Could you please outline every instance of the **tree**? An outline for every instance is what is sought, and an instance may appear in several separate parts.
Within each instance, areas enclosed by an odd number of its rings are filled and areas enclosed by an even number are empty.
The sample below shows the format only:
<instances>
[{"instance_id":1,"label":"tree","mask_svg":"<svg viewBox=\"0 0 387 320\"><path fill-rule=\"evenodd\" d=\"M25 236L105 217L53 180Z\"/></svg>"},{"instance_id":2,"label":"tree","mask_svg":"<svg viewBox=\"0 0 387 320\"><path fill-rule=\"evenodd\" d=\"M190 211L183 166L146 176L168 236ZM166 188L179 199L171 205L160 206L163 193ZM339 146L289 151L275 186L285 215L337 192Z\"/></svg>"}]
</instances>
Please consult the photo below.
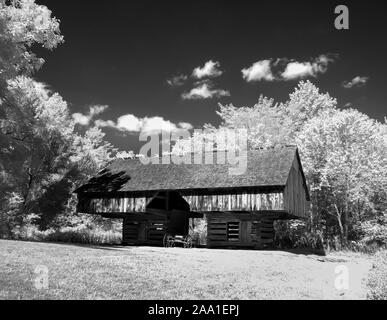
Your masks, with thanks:
<instances>
[{"instance_id":1,"label":"tree","mask_svg":"<svg viewBox=\"0 0 387 320\"><path fill-rule=\"evenodd\" d=\"M31 75L31 73L40 68L44 62L43 58L39 58L29 50L35 45L39 45L50 50L55 48L59 44L63 42L63 37L60 33L59 26L59 21L55 17L51 17L51 11L45 6L36 4L33 0L11 0L13 1L0 0L0 94L7 86L6 80L12 79L18 75Z\"/></svg>"},{"instance_id":2,"label":"tree","mask_svg":"<svg viewBox=\"0 0 387 320\"><path fill-rule=\"evenodd\" d=\"M274 147L291 143L289 135L290 124L289 119L285 117L285 110L283 104L275 104L273 99L260 96L257 103L252 107L243 107L237 108L232 105L224 106L220 105L220 109L217 113L222 120L222 126L228 128L234 129L243 128L248 130L248 146L250 149Z\"/></svg>"},{"instance_id":3,"label":"tree","mask_svg":"<svg viewBox=\"0 0 387 320\"><path fill-rule=\"evenodd\" d=\"M319 88L309 81L300 81L298 85L295 89L289 96L289 100L285 104L284 108L286 117L291 121L291 132L292 138L296 137L297 133L301 131L305 123L309 120L317 116L321 112L328 110L335 109L337 105L336 99L331 97L328 93L320 93Z\"/></svg>"},{"instance_id":4,"label":"tree","mask_svg":"<svg viewBox=\"0 0 387 320\"><path fill-rule=\"evenodd\" d=\"M358 222L373 216L386 210L387 170L387 161L386 152L387 146L386 125L374 120L354 109L342 110L326 110L310 120L305 124L297 138L297 143L300 148L306 174L311 186L316 214L320 212L335 216L340 234L346 241L351 227Z\"/></svg>"},{"instance_id":5,"label":"tree","mask_svg":"<svg viewBox=\"0 0 387 320\"><path fill-rule=\"evenodd\" d=\"M252 107L236 107L231 104L225 106L220 104L217 113L221 119L221 125L217 128L209 124L204 125L203 132L194 132L191 138L180 141L176 144L174 151L185 149L192 151L190 146L202 143L206 145L207 150L215 149L220 150L236 148L235 141L227 140L233 130L242 129L247 129L247 148L251 149L268 148L275 147L292 143L290 135L291 124L286 116L285 109L283 104L275 104L273 99L260 96L257 103ZM219 144L218 141L226 141L227 145Z\"/></svg>"},{"instance_id":6,"label":"tree","mask_svg":"<svg viewBox=\"0 0 387 320\"><path fill-rule=\"evenodd\" d=\"M4 195L18 194L21 198L20 213L27 214L34 212L40 195L44 193L46 188L53 183L61 179L70 163L70 156L72 152L72 146L74 126L68 112L67 103L56 93L52 94L30 78L21 76L9 81L5 112L6 120L9 125L1 127L0 144L3 151L0 157L0 168L3 173L0 184Z\"/></svg>"}]
</instances>

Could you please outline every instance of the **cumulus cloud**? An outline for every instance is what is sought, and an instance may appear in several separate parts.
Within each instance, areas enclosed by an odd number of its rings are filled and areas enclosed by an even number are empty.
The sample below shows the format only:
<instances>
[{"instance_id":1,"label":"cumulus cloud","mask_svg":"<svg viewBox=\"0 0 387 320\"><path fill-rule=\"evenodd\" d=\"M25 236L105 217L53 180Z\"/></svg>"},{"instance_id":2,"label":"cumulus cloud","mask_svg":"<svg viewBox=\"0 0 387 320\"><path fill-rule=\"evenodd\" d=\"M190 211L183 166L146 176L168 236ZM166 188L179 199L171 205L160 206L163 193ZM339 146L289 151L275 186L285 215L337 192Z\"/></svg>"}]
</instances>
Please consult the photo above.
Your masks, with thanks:
<instances>
[{"instance_id":1,"label":"cumulus cloud","mask_svg":"<svg viewBox=\"0 0 387 320\"><path fill-rule=\"evenodd\" d=\"M334 62L336 55L328 54L324 54L308 61L302 61L290 60L286 58L279 58L274 61L271 59L260 60L248 68L241 69L243 77L247 82L258 81L275 81L273 80L282 81L286 81L306 78L307 77L315 77L326 72L328 68L329 63Z\"/></svg>"},{"instance_id":2,"label":"cumulus cloud","mask_svg":"<svg viewBox=\"0 0 387 320\"><path fill-rule=\"evenodd\" d=\"M108 109L108 106L106 105L94 105L89 108L89 114L93 117L102 113Z\"/></svg>"},{"instance_id":3,"label":"cumulus cloud","mask_svg":"<svg viewBox=\"0 0 387 320\"><path fill-rule=\"evenodd\" d=\"M317 77L318 74L326 72L328 68L328 64L334 61L334 58L330 55L321 55L315 59L311 61L303 62L292 61L288 63L284 71L280 76L285 80L289 80L300 79L312 76L313 77Z\"/></svg>"},{"instance_id":4,"label":"cumulus cloud","mask_svg":"<svg viewBox=\"0 0 387 320\"><path fill-rule=\"evenodd\" d=\"M210 99L216 97L230 96L230 92L226 90L220 89L214 89L212 83L210 82L201 82L196 84L196 86L189 91L182 94L182 98L185 100L189 100Z\"/></svg>"},{"instance_id":5,"label":"cumulus cloud","mask_svg":"<svg viewBox=\"0 0 387 320\"><path fill-rule=\"evenodd\" d=\"M349 89L355 87L359 87L363 86L368 82L369 78L370 77L360 76L356 76L356 77L349 81L344 81L342 85L345 88Z\"/></svg>"},{"instance_id":6,"label":"cumulus cloud","mask_svg":"<svg viewBox=\"0 0 387 320\"><path fill-rule=\"evenodd\" d=\"M88 116L81 113L74 113L73 112L72 117L75 123L80 125L85 126L89 125L91 119Z\"/></svg>"},{"instance_id":7,"label":"cumulus cloud","mask_svg":"<svg viewBox=\"0 0 387 320\"><path fill-rule=\"evenodd\" d=\"M256 62L251 66L249 68L245 68L241 70L244 79L248 82L266 80L266 81L270 81L274 80L274 77L271 70L271 61L272 60L268 59L267 60L263 60Z\"/></svg>"},{"instance_id":8,"label":"cumulus cloud","mask_svg":"<svg viewBox=\"0 0 387 320\"><path fill-rule=\"evenodd\" d=\"M192 76L197 79L202 79L206 77L216 77L221 76L223 72L219 69L221 64L217 61L208 60L203 67L196 67L193 71Z\"/></svg>"},{"instance_id":9,"label":"cumulus cloud","mask_svg":"<svg viewBox=\"0 0 387 320\"><path fill-rule=\"evenodd\" d=\"M74 113L73 112L72 117L75 123L80 125L83 126L88 126L95 117L96 116L104 112L108 107L107 105L95 105L89 107L89 110L87 114L78 113Z\"/></svg>"},{"instance_id":10,"label":"cumulus cloud","mask_svg":"<svg viewBox=\"0 0 387 320\"><path fill-rule=\"evenodd\" d=\"M139 118L132 114L127 114L119 117L116 122L111 120L96 120L95 125L99 127L108 127L124 132L136 133L141 132L148 132L146 133L165 131L170 132L180 130L182 129L189 130L193 128L191 124L184 122L180 122L176 124L159 116Z\"/></svg>"},{"instance_id":11,"label":"cumulus cloud","mask_svg":"<svg viewBox=\"0 0 387 320\"><path fill-rule=\"evenodd\" d=\"M172 78L167 80L167 84L172 87L182 86L185 82L189 76L182 74L179 75L173 76Z\"/></svg>"},{"instance_id":12,"label":"cumulus cloud","mask_svg":"<svg viewBox=\"0 0 387 320\"><path fill-rule=\"evenodd\" d=\"M283 79L287 80L291 80L300 78L304 78L310 76L314 76L314 70L313 65L309 62L291 62L287 64L287 65L284 72L281 75Z\"/></svg>"}]
</instances>

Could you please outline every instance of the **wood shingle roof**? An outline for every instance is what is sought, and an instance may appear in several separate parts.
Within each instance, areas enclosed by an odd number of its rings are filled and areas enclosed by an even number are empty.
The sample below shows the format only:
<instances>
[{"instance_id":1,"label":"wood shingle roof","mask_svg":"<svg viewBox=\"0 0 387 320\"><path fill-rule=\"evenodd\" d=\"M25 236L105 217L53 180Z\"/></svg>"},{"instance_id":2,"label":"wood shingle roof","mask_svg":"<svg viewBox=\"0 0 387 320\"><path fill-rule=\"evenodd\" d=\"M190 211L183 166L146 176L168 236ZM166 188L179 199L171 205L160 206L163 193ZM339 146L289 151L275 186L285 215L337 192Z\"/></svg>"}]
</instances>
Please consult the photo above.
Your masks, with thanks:
<instances>
[{"instance_id":1,"label":"wood shingle roof","mask_svg":"<svg viewBox=\"0 0 387 320\"><path fill-rule=\"evenodd\" d=\"M213 164L198 164L151 164L145 165L138 159L119 159L114 161L85 184L76 190L77 193L138 192L144 192L168 190L182 191L186 190L244 188L277 187L285 187L292 164L298 153L296 146L278 148L247 151L247 169L240 175L231 175L228 168L235 168L235 165L226 164L217 164L215 160Z\"/></svg>"}]
</instances>

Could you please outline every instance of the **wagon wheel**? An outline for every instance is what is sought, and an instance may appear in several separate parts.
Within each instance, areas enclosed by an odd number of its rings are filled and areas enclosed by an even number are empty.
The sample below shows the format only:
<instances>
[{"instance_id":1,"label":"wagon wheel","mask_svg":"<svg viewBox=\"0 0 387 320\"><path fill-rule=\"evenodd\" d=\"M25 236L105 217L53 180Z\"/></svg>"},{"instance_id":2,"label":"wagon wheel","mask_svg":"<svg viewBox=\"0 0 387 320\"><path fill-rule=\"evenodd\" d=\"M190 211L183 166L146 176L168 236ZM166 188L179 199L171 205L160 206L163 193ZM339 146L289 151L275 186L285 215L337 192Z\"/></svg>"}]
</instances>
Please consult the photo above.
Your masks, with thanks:
<instances>
[{"instance_id":1,"label":"wagon wheel","mask_svg":"<svg viewBox=\"0 0 387 320\"><path fill-rule=\"evenodd\" d=\"M192 248L193 246L193 240L191 236L189 235L188 234L185 238L184 243L184 248Z\"/></svg>"},{"instance_id":2,"label":"wagon wheel","mask_svg":"<svg viewBox=\"0 0 387 320\"><path fill-rule=\"evenodd\" d=\"M174 242L174 238L169 234L165 234L163 239L163 243L164 247L168 248L169 247L174 247L175 243Z\"/></svg>"}]
</instances>

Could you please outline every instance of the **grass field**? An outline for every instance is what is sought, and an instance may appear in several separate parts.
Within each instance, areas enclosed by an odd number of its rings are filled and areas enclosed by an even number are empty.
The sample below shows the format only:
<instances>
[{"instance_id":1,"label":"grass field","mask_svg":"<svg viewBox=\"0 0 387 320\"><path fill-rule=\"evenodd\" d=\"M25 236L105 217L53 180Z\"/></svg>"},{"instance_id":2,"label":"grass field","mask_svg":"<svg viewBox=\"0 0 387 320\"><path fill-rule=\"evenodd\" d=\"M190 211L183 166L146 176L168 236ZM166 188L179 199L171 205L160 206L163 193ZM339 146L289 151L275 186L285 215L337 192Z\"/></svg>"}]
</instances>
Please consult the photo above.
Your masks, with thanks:
<instances>
[{"instance_id":1,"label":"grass field","mask_svg":"<svg viewBox=\"0 0 387 320\"><path fill-rule=\"evenodd\" d=\"M366 283L371 263L366 260L363 255L347 254L320 256L277 251L223 250L169 248L108 246L104 247L0 240L0 299L355 299L365 299L367 294ZM342 265L348 270L349 288L335 288L335 282L341 283L337 277L341 275ZM38 272L39 268L48 269L48 288L36 287L36 279L41 279Z\"/></svg>"}]
</instances>

